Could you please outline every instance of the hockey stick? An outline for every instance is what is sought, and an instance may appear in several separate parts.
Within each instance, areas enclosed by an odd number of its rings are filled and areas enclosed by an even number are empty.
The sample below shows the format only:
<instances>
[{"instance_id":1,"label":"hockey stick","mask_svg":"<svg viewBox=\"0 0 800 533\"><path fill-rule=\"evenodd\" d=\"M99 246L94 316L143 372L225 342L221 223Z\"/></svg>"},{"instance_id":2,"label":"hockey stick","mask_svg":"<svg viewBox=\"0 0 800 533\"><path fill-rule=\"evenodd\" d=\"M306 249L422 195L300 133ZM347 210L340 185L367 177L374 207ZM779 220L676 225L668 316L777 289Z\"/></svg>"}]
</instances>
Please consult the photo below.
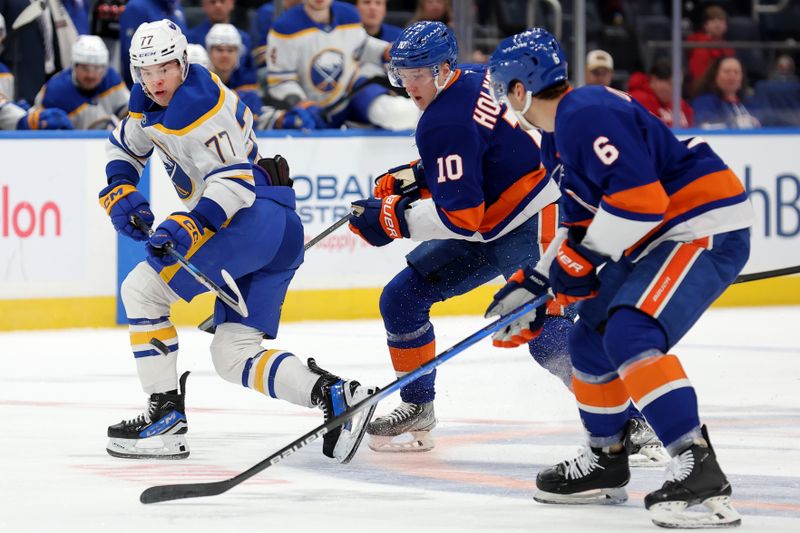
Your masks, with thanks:
<instances>
[{"instance_id":1,"label":"hockey stick","mask_svg":"<svg viewBox=\"0 0 800 533\"><path fill-rule=\"evenodd\" d=\"M754 281L776 277L800 273L800 265L788 267L780 269L741 275L736 278L733 283L740 283Z\"/></svg>"},{"instance_id":2,"label":"hockey stick","mask_svg":"<svg viewBox=\"0 0 800 533\"><path fill-rule=\"evenodd\" d=\"M236 299L233 298L212 280L193 265L181 254L174 249L170 242L163 247L179 264L193 276L195 280L217 295L222 301L243 317L248 317L248 310L244 299L234 279L225 269L221 269L221 275L226 284L236 297ZM150 236L155 232L137 215L131 215L131 223L136 227Z\"/></svg>"},{"instance_id":3,"label":"hockey stick","mask_svg":"<svg viewBox=\"0 0 800 533\"><path fill-rule=\"evenodd\" d=\"M356 206L351 206L351 212L341 218L309 241L304 246L304 252L309 249L343 225L355 216L360 216L363 212L363 208ZM198 329L205 332L213 334L215 329L213 323L214 313L204 320L198 325Z\"/></svg>"},{"instance_id":4,"label":"hockey stick","mask_svg":"<svg viewBox=\"0 0 800 533\"><path fill-rule=\"evenodd\" d=\"M340 107L344 107L364 89L368 86L373 84L380 85L394 92L394 88L386 85L387 77L378 75L370 78L363 79L360 83L355 83L353 87L345 94L323 108L321 114L326 123L330 123L335 109Z\"/></svg>"},{"instance_id":5,"label":"hockey stick","mask_svg":"<svg viewBox=\"0 0 800 533\"><path fill-rule=\"evenodd\" d=\"M504 327L524 314L545 303L551 296L544 295L519 307L507 315L498 319L465 338L415 370L399 378L365 399L346 410L342 414L315 428L272 454L265 459L241 473L231 478L216 482L179 484L155 486L147 489L140 495L140 501L145 504L182 499L217 495L227 491L269 467L279 462L344 423L354 415L370 407L391 394L427 373L481 340Z\"/></svg>"}]
</instances>

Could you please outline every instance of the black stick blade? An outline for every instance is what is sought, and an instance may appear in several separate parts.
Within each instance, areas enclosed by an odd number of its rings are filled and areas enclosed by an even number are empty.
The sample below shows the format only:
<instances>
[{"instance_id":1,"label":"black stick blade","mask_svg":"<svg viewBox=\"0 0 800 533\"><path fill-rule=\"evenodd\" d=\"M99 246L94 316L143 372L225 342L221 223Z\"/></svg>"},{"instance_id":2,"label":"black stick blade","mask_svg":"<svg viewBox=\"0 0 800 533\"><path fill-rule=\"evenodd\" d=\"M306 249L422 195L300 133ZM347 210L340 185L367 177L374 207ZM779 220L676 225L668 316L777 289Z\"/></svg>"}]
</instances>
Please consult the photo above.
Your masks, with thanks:
<instances>
[{"instance_id":1,"label":"black stick blade","mask_svg":"<svg viewBox=\"0 0 800 533\"><path fill-rule=\"evenodd\" d=\"M217 495L225 492L233 486L228 479L224 481L203 483L164 485L151 487L142 492L140 496L140 503L147 504L182 499L211 496Z\"/></svg>"}]
</instances>

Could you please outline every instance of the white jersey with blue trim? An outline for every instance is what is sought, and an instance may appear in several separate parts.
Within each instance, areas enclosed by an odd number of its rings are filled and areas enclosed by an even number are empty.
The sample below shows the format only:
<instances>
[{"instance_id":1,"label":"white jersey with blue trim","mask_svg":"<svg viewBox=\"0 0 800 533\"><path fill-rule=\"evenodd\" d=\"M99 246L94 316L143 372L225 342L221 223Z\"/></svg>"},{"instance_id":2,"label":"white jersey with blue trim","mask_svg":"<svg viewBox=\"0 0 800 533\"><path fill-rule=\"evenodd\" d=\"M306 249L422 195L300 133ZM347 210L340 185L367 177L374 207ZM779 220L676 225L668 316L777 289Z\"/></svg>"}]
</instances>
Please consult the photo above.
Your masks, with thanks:
<instances>
[{"instance_id":1,"label":"white jersey with blue trim","mask_svg":"<svg viewBox=\"0 0 800 533\"><path fill-rule=\"evenodd\" d=\"M324 105L342 96L359 75L360 64L376 65L382 68L388 43L369 36L362 25L357 11L352 5L335 1L331 5L331 22L327 25L317 24L308 17L302 5L293 6L278 18L269 33L267 55L269 93L273 98L281 100L294 95L302 100L312 100Z\"/></svg>"},{"instance_id":2,"label":"white jersey with blue trim","mask_svg":"<svg viewBox=\"0 0 800 533\"><path fill-rule=\"evenodd\" d=\"M109 181L123 178L137 184L144 165L154 150L158 153L178 195L188 210L193 209L201 199L207 199L216 204L215 210L229 219L240 209L251 206L255 200L255 182L252 169L253 162L259 159L255 136L252 130L253 115L244 103L213 74L200 65L192 64L186 79L176 92L167 108L159 106L145 95L141 85L135 84L132 90L129 105L129 114L110 135L107 150L109 161L106 170Z\"/></svg>"},{"instance_id":3,"label":"white jersey with blue trim","mask_svg":"<svg viewBox=\"0 0 800 533\"><path fill-rule=\"evenodd\" d=\"M63 110L69 117L74 129L105 129L108 123L117 123L112 117L120 118L126 112L129 96L129 92L117 71L109 67L105 75L97 87L89 91L79 89L72 80L74 70L70 67L58 73L45 84L36 96L35 105L44 108L57 108Z\"/></svg>"},{"instance_id":4,"label":"white jersey with blue trim","mask_svg":"<svg viewBox=\"0 0 800 533\"><path fill-rule=\"evenodd\" d=\"M0 97L4 97L8 100L13 101L15 97L15 86L14 88L15 81L13 73L8 68L8 67L0 61Z\"/></svg>"},{"instance_id":5,"label":"white jersey with blue trim","mask_svg":"<svg viewBox=\"0 0 800 533\"><path fill-rule=\"evenodd\" d=\"M8 99L4 94L0 93L0 130L15 130L21 118L26 116L27 112Z\"/></svg>"}]
</instances>

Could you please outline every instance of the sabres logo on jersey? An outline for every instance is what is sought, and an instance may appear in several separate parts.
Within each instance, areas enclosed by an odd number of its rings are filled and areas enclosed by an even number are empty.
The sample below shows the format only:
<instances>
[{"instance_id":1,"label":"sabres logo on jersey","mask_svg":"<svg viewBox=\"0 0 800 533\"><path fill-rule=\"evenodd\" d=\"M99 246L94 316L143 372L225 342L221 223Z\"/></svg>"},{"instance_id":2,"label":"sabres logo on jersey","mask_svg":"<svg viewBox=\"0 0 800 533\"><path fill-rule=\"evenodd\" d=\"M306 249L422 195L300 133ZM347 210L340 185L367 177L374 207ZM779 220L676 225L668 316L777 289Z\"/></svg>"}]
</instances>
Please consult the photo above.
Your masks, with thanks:
<instances>
[{"instance_id":1,"label":"sabres logo on jersey","mask_svg":"<svg viewBox=\"0 0 800 533\"><path fill-rule=\"evenodd\" d=\"M316 54L311 61L311 80L314 86L321 92L330 92L337 88L345 66L344 55L342 51L335 49L325 49Z\"/></svg>"},{"instance_id":2,"label":"sabres logo on jersey","mask_svg":"<svg viewBox=\"0 0 800 533\"><path fill-rule=\"evenodd\" d=\"M194 189L194 185L191 179L170 154L166 150L161 144L155 143L158 150L166 171L169 176L178 195L181 200L185 200L192 196Z\"/></svg>"}]
</instances>

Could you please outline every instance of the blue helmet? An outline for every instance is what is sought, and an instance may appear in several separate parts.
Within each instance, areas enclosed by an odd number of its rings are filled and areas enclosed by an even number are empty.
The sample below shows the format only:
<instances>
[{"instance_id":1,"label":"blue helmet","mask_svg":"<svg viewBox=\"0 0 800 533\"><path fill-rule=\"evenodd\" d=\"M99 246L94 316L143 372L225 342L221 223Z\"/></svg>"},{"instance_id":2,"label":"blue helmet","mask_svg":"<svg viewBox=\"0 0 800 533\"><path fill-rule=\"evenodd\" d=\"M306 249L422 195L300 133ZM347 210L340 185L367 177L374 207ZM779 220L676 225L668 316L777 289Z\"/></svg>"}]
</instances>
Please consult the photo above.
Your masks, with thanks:
<instances>
[{"instance_id":1,"label":"blue helmet","mask_svg":"<svg viewBox=\"0 0 800 533\"><path fill-rule=\"evenodd\" d=\"M402 87L402 83L397 74L397 69L405 69L431 67L434 77L438 75L439 64L448 63L452 69L456 67L458 47L455 37L449 27L440 22L419 21L404 29L400 36L395 40L390 49L389 75L391 83L398 87Z\"/></svg>"},{"instance_id":2,"label":"blue helmet","mask_svg":"<svg viewBox=\"0 0 800 533\"><path fill-rule=\"evenodd\" d=\"M521 82L527 91L535 95L568 79L567 64L562 48L554 36L542 28L534 28L504 39L489 59L489 70L492 82L492 94L498 101L507 94L509 85L516 80Z\"/></svg>"}]
</instances>

